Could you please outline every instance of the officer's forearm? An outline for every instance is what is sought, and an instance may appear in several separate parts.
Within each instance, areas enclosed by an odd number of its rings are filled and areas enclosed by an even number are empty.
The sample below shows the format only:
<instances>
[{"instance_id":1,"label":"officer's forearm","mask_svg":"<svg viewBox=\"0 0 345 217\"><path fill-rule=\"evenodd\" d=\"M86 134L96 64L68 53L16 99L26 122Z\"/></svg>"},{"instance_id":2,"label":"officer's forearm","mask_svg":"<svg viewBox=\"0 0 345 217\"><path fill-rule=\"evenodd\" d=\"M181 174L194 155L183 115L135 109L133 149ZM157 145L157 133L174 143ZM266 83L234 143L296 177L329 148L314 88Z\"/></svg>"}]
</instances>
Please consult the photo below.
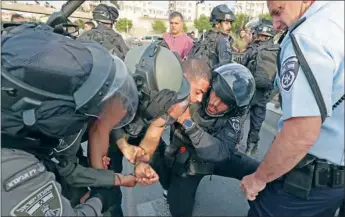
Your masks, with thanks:
<instances>
[{"instance_id":1,"label":"officer's forearm","mask_svg":"<svg viewBox=\"0 0 345 217\"><path fill-rule=\"evenodd\" d=\"M187 131L186 132L187 136L188 135L192 142L197 154L201 159L214 162L222 161L228 157L229 155L229 149L225 148L227 147L224 142L212 135L211 135L196 125L195 126L195 130ZM226 141L230 143L232 141Z\"/></svg>"},{"instance_id":2,"label":"officer's forearm","mask_svg":"<svg viewBox=\"0 0 345 217\"><path fill-rule=\"evenodd\" d=\"M110 170L100 169L96 169L88 167L83 167L82 165L74 163L66 163L68 164L63 167L58 167L59 174L63 177L64 177L68 184L72 185L76 187L110 187L115 185L115 174L114 172Z\"/></svg>"},{"instance_id":3,"label":"officer's forearm","mask_svg":"<svg viewBox=\"0 0 345 217\"><path fill-rule=\"evenodd\" d=\"M112 129L108 129L107 125L98 120L96 120L90 128L89 133L88 150L88 154L90 161L91 167L99 169L103 169L103 157L107 155L107 153L109 145L109 134L111 130Z\"/></svg>"},{"instance_id":4,"label":"officer's forearm","mask_svg":"<svg viewBox=\"0 0 345 217\"><path fill-rule=\"evenodd\" d=\"M277 135L264 159L260 165L255 173L256 177L266 183L268 183L280 177L289 171L304 157L315 142L319 135L321 127L321 121L320 117L299 117L293 118L284 121L284 124L281 132Z\"/></svg>"},{"instance_id":5,"label":"officer's forearm","mask_svg":"<svg viewBox=\"0 0 345 217\"><path fill-rule=\"evenodd\" d=\"M148 128L146 132L143 140L141 141L140 146L141 147L152 156L153 152L154 153L158 146L162 135L164 130L164 127L158 127L153 124L151 124Z\"/></svg>"}]
</instances>

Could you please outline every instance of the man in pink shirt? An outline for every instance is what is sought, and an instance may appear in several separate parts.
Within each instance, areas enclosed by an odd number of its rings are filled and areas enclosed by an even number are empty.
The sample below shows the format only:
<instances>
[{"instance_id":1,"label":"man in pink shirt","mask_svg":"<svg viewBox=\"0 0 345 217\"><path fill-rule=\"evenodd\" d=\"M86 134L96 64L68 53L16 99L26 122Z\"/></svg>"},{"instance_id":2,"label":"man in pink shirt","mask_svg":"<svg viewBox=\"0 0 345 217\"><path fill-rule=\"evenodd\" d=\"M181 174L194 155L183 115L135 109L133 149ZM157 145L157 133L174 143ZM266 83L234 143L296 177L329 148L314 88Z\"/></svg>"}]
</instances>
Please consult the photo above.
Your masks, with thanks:
<instances>
[{"instance_id":1,"label":"man in pink shirt","mask_svg":"<svg viewBox=\"0 0 345 217\"><path fill-rule=\"evenodd\" d=\"M169 17L170 25L170 32L163 35L163 38L165 42L168 46L171 51L178 53L182 60L187 56L193 45L193 41L183 30L183 26L184 22L183 17L181 13L175 11L171 13Z\"/></svg>"}]
</instances>

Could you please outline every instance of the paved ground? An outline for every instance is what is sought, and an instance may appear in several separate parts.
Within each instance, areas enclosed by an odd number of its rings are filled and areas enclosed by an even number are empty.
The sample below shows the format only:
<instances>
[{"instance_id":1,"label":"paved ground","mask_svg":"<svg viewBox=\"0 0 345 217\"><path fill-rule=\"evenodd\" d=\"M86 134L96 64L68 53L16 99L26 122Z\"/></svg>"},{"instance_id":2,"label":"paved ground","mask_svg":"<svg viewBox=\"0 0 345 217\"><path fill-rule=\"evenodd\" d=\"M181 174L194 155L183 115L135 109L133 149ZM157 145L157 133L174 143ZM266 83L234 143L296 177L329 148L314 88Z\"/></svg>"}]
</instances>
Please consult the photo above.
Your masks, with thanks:
<instances>
[{"instance_id":1,"label":"paved ground","mask_svg":"<svg viewBox=\"0 0 345 217\"><path fill-rule=\"evenodd\" d=\"M239 187L239 181L234 179L227 178L216 176L212 176L212 180L210 181L209 177L205 177L201 182L197 191L196 200L194 211L194 216L246 216L249 207ZM159 183L147 187L139 186L131 189L129 188L123 188L123 204L124 214L127 216L170 216L166 202L162 195L163 190ZM270 110L267 113L266 120L260 133L261 141L260 139L258 155L254 156L258 159L262 159L269 147L273 139L276 132L276 124L280 116L280 109L275 109L273 105L268 105ZM133 171L130 164L128 164L126 160L124 160L125 164L124 165L125 172L129 172ZM245 129L246 133L240 148L244 147L245 142L249 124L248 120L247 120Z\"/></svg>"}]
</instances>

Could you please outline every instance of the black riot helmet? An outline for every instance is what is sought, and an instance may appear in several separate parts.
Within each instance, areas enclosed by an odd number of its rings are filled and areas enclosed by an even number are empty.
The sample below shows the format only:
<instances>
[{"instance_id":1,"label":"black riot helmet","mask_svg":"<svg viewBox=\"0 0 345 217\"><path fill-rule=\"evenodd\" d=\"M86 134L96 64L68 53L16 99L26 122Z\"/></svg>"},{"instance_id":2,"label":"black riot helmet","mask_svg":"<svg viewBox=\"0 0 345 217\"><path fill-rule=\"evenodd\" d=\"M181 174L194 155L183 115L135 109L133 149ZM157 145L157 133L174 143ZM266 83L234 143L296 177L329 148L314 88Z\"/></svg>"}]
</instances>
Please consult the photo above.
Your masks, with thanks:
<instances>
[{"instance_id":1,"label":"black riot helmet","mask_svg":"<svg viewBox=\"0 0 345 217\"><path fill-rule=\"evenodd\" d=\"M213 77L211 89L210 91L214 90L216 95L228 106L228 110L221 114L216 116L220 116L232 111L241 109L247 107L250 103L255 91L255 81L250 71L244 66L240 64L236 63L230 63L219 67L213 70ZM206 113L210 116L215 116L208 113L205 108Z\"/></svg>"},{"instance_id":2,"label":"black riot helmet","mask_svg":"<svg viewBox=\"0 0 345 217\"><path fill-rule=\"evenodd\" d=\"M133 75L134 79L136 82L139 93L140 104L144 104L152 99L153 96L164 89L168 89L177 93L177 103L185 109L187 109L189 103L190 85L188 81L184 75L180 59L171 51L168 49L159 45L159 41L149 44L136 47L129 50L124 61L128 69Z\"/></svg>"},{"instance_id":3,"label":"black riot helmet","mask_svg":"<svg viewBox=\"0 0 345 217\"><path fill-rule=\"evenodd\" d=\"M111 56L105 48L93 41L76 41L59 34L53 33L53 29L44 24L45 28L28 29L19 34L2 37L1 64L1 86L2 90L1 95L1 131L9 134L25 136L35 134L39 140L42 135L54 138L59 138L77 133L87 123L90 116L109 121L116 128L122 127L134 119L138 104L137 90L133 79L123 62L119 58ZM109 118L109 111L116 110L118 116Z\"/></svg>"},{"instance_id":4,"label":"black riot helmet","mask_svg":"<svg viewBox=\"0 0 345 217\"><path fill-rule=\"evenodd\" d=\"M272 21L261 18L260 18L257 23L254 23L253 26L252 31L256 37L260 35L264 35L270 37L274 37L275 33L273 28L273 24Z\"/></svg>"},{"instance_id":5,"label":"black riot helmet","mask_svg":"<svg viewBox=\"0 0 345 217\"><path fill-rule=\"evenodd\" d=\"M214 25L218 22L224 21L228 21L232 22L235 20L235 16L233 12L229 9L227 5L223 4L222 4L213 8L212 13L211 11L210 22L211 22L213 26Z\"/></svg>"},{"instance_id":6,"label":"black riot helmet","mask_svg":"<svg viewBox=\"0 0 345 217\"><path fill-rule=\"evenodd\" d=\"M110 24L114 24L119 16L119 12L117 8L112 6L109 6L105 4L99 4L93 11L93 19L99 22L104 23Z\"/></svg>"}]
</instances>

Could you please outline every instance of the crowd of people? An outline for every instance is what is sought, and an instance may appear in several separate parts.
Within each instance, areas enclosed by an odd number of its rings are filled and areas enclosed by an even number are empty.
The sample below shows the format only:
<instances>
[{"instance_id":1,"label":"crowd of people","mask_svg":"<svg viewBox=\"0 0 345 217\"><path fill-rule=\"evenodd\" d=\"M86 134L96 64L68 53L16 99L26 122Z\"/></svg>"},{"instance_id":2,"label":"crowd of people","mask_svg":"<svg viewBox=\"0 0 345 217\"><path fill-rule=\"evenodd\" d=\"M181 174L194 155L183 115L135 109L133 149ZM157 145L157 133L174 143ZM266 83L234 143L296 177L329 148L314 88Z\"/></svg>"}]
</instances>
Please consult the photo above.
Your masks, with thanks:
<instances>
[{"instance_id":1,"label":"crowd of people","mask_svg":"<svg viewBox=\"0 0 345 217\"><path fill-rule=\"evenodd\" d=\"M197 39L183 31L184 18L177 10L169 15L170 32L164 34L163 39L129 49L120 34L113 30L119 15L117 8L101 3L93 10L93 21L85 22L85 30L80 36L66 18L65 25L50 26L42 23L26 23L18 16L2 29L1 72L1 146L2 216L123 216L121 187L134 187L138 185L151 185L159 181L163 189L172 216L192 216L197 188L202 178L208 175L216 175L237 179L250 207L247 216L334 216L340 206L339 216L344 216L344 52L344 23L343 2L307 1L267 1L272 20L258 19L250 21L236 41L230 36L232 24L237 17L224 3L213 8L210 18L212 28ZM266 114L266 104L279 91L282 111L277 133L264 159L260 162L254 158L260 139L259 133ZM249 116L250 124L246 150L239 150L238 145L244 135L244 122ZM135 166L132 174L123 174L123 157ZM170 129L169 145L162 139L163 131ZM233 52L244 53L242 61L234 62ZM327 40L331 30L335 40ZM87 151L80 145L87 141Z\"/></svg>"}]
</instances>

